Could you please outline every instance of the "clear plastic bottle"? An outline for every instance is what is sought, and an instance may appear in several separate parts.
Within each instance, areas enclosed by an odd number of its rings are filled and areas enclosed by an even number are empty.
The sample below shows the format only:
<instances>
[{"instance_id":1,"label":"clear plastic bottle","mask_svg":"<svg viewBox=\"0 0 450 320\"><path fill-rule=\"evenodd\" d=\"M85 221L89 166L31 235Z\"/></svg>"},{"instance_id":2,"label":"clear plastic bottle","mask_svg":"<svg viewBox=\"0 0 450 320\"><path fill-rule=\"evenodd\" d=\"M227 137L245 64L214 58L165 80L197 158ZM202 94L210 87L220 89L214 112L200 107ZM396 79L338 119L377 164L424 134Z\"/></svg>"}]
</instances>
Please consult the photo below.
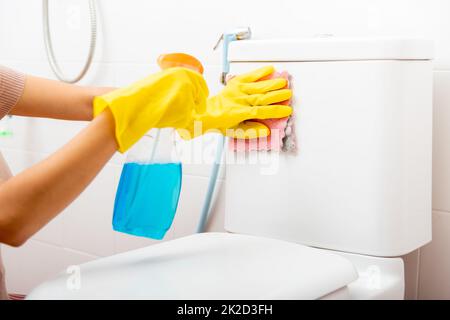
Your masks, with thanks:
<instances>
[{"instance_id":1,"label":"clear plastic bottle","mask_svg":"<svg viewBox=\"0 0 450 320\"><path fill-rule=\"evenodd\" d=\"M123 168L115 200L113 222L113 229L120 232L156 239L162 239L172 223L177 209L182 181L182 166L177 152L176 139L176 132L172 127L162 129L153 129L136 143L129 152L126 162ZM174 67L182 67L189 68L203 74L203 65L194 57L184 53L173 53L160 55L157 61L162 70Z\"/></svg>"},{"instance_id":2,"label":"clear plastic bottle","mask_svg":"<svg viewBox=\"0 0 450 320\"><path fill-rule=\"evenodd\" d=\"M153 129L147 134L130 149L126 162L123 168L115 200L113 222L113 229L124 233L156 239L162 239L171 225L177 209L182 181L182 168L176 148L176 131L170 127L162 129Z\"/></svg>"}]
</instances>

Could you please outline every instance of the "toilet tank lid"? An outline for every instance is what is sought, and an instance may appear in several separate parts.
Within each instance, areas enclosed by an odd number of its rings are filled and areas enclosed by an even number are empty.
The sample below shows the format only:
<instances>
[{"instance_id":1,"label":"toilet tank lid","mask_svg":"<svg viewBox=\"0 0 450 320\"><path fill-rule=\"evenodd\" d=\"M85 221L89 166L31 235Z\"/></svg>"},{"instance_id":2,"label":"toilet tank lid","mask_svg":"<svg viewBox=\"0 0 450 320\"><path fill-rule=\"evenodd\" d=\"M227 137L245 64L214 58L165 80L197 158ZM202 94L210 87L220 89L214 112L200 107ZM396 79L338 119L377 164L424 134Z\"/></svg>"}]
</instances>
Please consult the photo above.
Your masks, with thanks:
<instances>
[{"instance_id":1,"label":"toilet tank lid","mask_svg":"<svg viewBox=\"0 0 450 320\"><path fill-rule=\"evenodd\" d=\"M398 38L378 37L352 38L327 36L324 37L285 39L253 40L237 41L230 43L228 56L230 62L285 62L318 61L347 61L370 60L429 60L433 59L433 41L419 38Z\"/></svg>"}]
</instances>

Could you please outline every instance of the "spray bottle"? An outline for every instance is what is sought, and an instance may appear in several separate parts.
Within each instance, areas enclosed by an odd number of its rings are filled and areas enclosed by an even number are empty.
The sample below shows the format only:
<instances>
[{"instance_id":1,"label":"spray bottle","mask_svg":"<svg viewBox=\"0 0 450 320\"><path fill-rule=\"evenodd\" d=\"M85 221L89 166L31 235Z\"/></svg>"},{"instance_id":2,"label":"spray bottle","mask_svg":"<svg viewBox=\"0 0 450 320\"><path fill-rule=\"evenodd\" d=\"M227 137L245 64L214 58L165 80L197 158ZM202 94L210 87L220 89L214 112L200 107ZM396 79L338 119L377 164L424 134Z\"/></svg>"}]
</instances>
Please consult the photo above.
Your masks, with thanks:
<instances>
[{"instance_id":1,"label":"spray bottle","mask_svg":"<svg viewBox=\"0 0 450 320\"><path fill-rule=\"evenodd\" d=\"M182 168L177 151L176 140L176 131L172 128L165 128L161 129L152 129L131 148L127 156L126 162L123 168L115 200L113 220L113 230L133 235L157 239L162 239L172 224L177 209L182 181ZM161 55L158 59L158 64L163 69L175 67L186 67L203 74L203 67L197 59L189 55L180 53Z\"/></svg>"}]
</instances>

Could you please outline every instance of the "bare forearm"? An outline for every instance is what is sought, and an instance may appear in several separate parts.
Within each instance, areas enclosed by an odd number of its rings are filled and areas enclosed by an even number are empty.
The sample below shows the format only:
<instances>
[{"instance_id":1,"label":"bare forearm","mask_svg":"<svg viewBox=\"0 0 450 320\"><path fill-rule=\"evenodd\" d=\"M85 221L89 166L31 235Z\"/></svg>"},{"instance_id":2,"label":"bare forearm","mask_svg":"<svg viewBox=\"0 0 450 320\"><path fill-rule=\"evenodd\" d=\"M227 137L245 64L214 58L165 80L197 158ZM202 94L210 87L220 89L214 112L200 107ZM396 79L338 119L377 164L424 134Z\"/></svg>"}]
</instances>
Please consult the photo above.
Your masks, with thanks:
<instances>
[{"instance_id":1,"label":"bare forearm","mask_svg":"<svg viewBox=\"0 0 450 320\"><path fill-rule=\"evenodd\" d=\"M107 111L98 116L92 123L81 132L69 143L47 159L23 172L0 185L0 241L12 245L20 245L57 215L77 197L96 176L118 148L114 136L114 124L111 114Z\"/></svg>"},{"instance_id":2,"label":"bare forearm","mask_svg":"<svg viewBox=\"0 0 450 320\"><path fill-rule=\"evenodd\" d=\"M92 120L92 102L94 97L102 94L111 90L113 88L90 87L86 87L68 84L52 80L27 75L25 83L24 91L16 106L11 110L10 114L23 116L40 117L71 120Z\"/></svg>"}]
</instances>

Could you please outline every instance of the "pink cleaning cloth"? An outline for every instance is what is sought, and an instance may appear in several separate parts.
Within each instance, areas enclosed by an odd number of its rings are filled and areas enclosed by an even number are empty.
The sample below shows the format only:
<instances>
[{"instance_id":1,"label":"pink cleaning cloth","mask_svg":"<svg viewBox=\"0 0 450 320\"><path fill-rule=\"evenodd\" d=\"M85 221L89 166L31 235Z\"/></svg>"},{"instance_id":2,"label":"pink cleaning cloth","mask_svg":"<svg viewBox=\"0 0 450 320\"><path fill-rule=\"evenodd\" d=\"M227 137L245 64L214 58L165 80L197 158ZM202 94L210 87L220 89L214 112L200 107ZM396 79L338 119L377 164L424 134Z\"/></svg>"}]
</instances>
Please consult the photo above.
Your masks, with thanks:
<instances>
[{"instance_id":1,"label":"pink cleaning cloth","mask_svg":"<svg viewBox=\"0 0 450 320\"><path fill-rule=\"evenodd\" d=\"M283 147L283 140L286 135L285 130L288 125L289 116L284 118L276 119L267 119L263 120L259 119L251 120L254 121L259 122L267 126L271 132L268 137L252 139L240 139L232 138L229 142L229 148L233 151L241 152L269 150L280 151ZM282 72L275 72L269 76L263 78L260 80L265 80L279 78L283 78L289 81L285 88L290 88L289 80L289 76L288 72L284 71ZM277 104L290 105L291 100L287 100Z\"/></svg>"}]
</instances>

